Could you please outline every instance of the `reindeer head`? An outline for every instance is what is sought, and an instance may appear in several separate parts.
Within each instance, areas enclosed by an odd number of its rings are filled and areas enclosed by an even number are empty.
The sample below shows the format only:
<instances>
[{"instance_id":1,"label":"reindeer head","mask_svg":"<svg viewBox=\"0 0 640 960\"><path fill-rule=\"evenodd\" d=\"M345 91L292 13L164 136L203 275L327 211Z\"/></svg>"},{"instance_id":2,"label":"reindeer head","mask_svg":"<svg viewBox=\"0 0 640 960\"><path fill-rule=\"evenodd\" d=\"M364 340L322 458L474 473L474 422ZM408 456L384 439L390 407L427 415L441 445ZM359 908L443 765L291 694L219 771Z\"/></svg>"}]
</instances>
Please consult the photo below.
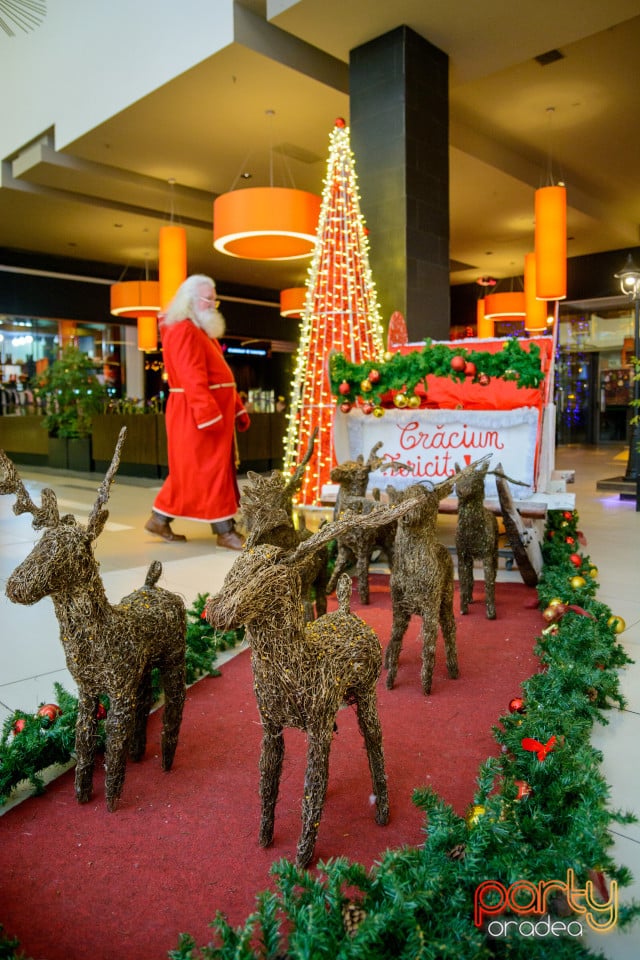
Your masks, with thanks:
<instances>
[{"instance_id":1,"label":"reindeer head","mask_svg":"<svg viewBox=\"0 0 640 960\"><path fill-rule=\"evenodd\" d=\"M247 471L247 482L243 487L240 499L240 504L243 520L248 532L260 534L282 524L292 525L292 507L291 496L288 484L281 472L274 470L270 476L263 476L251 471Z\"/></svg>"},{"instance_id":2,"label":"reindeer head","mask_svg":"<svg viewBox=\"0 0 640 960\"><path fill-rule=\"evenodd\" d=\"M345 461L332 469L330 475L331 481L340 485L343 495L356 496L365 496L370 473L380 468L384 462L382 458L377 456L378 450L383 446L382 442L377 442L371 450L366 462L361 454L354 460Z\"/></svg>"},{"instance_id":3,"label":"reindeer head","mask_svg":"<svg viewBox=\"0 0 640 960\"><path fill-rule=\"evenodd\" d=\"M40 508L34 504L13 464L4 452L0 450L0 494L14 493L17 497L13 509L17 515L28 512L33 515L32 526L36 529L44 529L44 533L29 555L13 572L7 581L6 594L12 602L30 605L46 596L62 592L71 592L97 572L92 545L101 532L108 517L108 511L104 508L111 483L119 462L120 452L127 431L122 428L111 465L101 485L86 526L80 525L71 514L60 516L55 493L49 488L43 489Z\"/></svg>"},{"instance_id":4,"label":"reindeer head","mask_svg":"<svg viewBox=\"0 0 640 960\"><path fill-rule=\"evenodd\" d=\"M476 468L470 471L462 471L456 462L455 467L459 475L455 487L458 498L462 501L478 499L484 500L485 490L485 480L489 466L489 461L488 459L481 461Z\"/></svg>"}]
</instances>

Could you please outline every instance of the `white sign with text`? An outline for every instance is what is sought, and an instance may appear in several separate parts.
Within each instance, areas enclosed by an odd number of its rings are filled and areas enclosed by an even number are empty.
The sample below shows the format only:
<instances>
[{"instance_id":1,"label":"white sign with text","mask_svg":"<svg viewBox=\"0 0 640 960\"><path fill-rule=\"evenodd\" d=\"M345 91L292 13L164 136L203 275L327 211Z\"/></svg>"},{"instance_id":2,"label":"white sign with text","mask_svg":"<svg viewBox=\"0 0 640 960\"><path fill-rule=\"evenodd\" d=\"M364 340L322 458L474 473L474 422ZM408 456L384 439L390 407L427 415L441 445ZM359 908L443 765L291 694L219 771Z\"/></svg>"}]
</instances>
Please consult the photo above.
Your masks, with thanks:
<instances>
[{"instance_id":1,"label":"white sign with text","mask_svg":"<svg viewBox=\"0 0 640 960\"><path fill-rule=\"evenodd\" d=\"M456 472L456 464L462 467L491 453L490 470L500 463L506 476L526 485L511 487L514 500L529 497L534 490L536 444L539 424L539 411L533 407L522 407L511 410L392 409L386 410L381 418L354 410L347 414L336 411L334 426L334 446L338 463L354 459L361 454L365 460L376 443L383 442L378 454L388 460L405 464L413 469L379 470L371 473L369 487L384 490L389 484L400 490L417 482L437 484ZM487 498L496 497L495 479L489 474L485 486Z\"/></svg>"}]
</instances>

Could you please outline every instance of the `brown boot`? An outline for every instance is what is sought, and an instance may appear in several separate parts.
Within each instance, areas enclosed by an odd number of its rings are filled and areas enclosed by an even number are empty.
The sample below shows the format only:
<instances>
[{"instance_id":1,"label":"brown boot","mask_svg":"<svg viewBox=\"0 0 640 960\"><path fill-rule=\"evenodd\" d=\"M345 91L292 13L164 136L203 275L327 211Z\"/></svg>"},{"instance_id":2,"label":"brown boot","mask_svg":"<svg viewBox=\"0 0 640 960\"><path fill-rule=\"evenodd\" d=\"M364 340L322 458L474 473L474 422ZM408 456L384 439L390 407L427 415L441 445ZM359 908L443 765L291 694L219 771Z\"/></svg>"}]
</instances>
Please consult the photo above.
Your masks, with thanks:
<instances>
[{"instance_id":1,"label":"brown boot","mask_svg":"<svg viewBox=\"0 0 640 960\"><path fill-rule=\"evenodd\" d=\"M234 530L221 534L217 534L217 546L234 550L242 550L245 542L245 538Z\"/></svg>"},{"instance_id":2,"label":"brown boot","mask_svg":"<svg viewBox=\"0 0 640 960\"><path fill-rule=\"evenodd\" d=\"M172 531L169 521L158 517L153 513L145 525L145 530L160 537L168 542L182 542L186 541L186 536L177 534Z\"/></svg>"}]
</instances>

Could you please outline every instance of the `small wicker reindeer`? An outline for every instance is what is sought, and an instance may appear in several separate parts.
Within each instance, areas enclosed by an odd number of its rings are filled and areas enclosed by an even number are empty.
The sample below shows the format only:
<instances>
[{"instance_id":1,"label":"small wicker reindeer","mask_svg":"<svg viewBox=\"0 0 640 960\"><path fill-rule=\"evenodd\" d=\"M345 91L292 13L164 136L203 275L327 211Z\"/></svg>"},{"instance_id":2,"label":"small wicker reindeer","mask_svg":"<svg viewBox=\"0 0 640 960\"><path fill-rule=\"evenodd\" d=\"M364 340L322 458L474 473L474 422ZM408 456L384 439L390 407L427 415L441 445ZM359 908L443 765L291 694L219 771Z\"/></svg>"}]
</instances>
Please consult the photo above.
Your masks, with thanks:
<instances>
[{"instance_id":1,"label":"small wicker reindeer","mask_svg":"<svg viewBox=\"0 0 640 960\"><path fill-rule=\"evenodd\" d=\"M460 476L456 484L456 491L458 498L458 518L455 537L460 591L460 612L465 616L468 612L468 605L473 602L474 574L473 570L474 560L479 559L483 561L485 588L486 615L488 619L496 619L495 596L495 586L498 564L498 526L496 516L484 506L485 492L485 479L488 471L489 463L488 459L478 465L476 469L462 473L458 464L454 465Z\"/></svg>"},{"instance_id":2,"label":"small wicker reindeer","mask_svg":"<svg viewBox=\"0 0 640 960\"><path fill-rule=\"evenodd\" d=\"M377 529L362 527L350 529L337 540L338 550L335 566L326 588L329 594L333 591L341 574L355 564L359 598L362 604L369 604L369 567L373 553L378 548L384 552L391 567L393 561L396 524L389 524ZM333 468L330 475L331 481L339 485L334 512L336 519L345 510L362 514L370 513L379 497L379 490L373 490L374 501L366 499L366 494L370 472L380 469L410 469L405 464L385 460L377 455L383 444L378 441L371 450L366 461L361 454L354 460L345 461Z\"/></svg>"},{"instance_id":3,"label":"small wicker reindeer","mask_svg":"<svg viewBox=\"0 0 640 960\"><path fill-rule=\"evenodd\" d=\"M299 571L310 555L354 524L377 525L397 519L406 507L394 508L380 507L376 514L365 517L346 517L328 524L300 544L292 554L267 544L253 545L251 536L230 570L219 593L207 601L206 616L210 623L225 630L244 624L251 649L254 686L263 727L260 772L261 819L258 842L269 847L273 838L275 810L284 754L283 727L295 727L308 732L308 752L302 811L303 828L297 847L297 865L304 868L312 859L328 781L329 754L337 711L344 702L356 705L359 726L365 740L376 803L376 822L384 825L388 819L388 800L381 732L377 708L376 684L381 668L381 647L375 632L349 610L351 579L345 574L338 584L339 610L304 624Z\"/></svg>"},{"instance_id":4,"label":"small wicker reindeer","mask_svg":"<svg viewBox=\"0 0 640 960\"><path fill-rule=\"evenodd\" d=\"M185 655L186 611L181 597L155 586L163 569L158 561L151 563L144 586L113 605L108 602L92 547L105 526L109 513L105 507L127 430L123 427L110 466L99 489L85 528L71 515L60 516L54 491L43 489L40 508L33 503L11 461L0 450L0 494L16 494L15 514L32 513L34 529L45 529L29 556L10 575L5 591L12 602L29 605L51 595L68 668L78 687L79 699L75 749L76 753L75 792L79 803L89 802L92 792L97 726L98 695L106 693L111 701L106 721L105 790L107 809L113 811L122 792L125 777L127 750L132 760L140 760L145 752L147 719L151 704L151 668L160 668L165 698L162 737L162 769L171 769L178 740L185 697Z\"/></svg>"},{"instance_id":5,"label":"small wicker reindeer","mask_svg":"<svg viewBox=\"0 0 640 960\"><path fill-rule=\"evenodd\" d=\"M395 681L402 642L412 615L420 615L422 622L422 657L421 680L424 695L430 694L435 661L436 645L439 627L443 634L448 674L454 680L458 675L456 628L453 606L454 586L454 571L452 558L447 548L437 540L436 528L440 501L451 494L456 484L469 472L473 471L475 463L430 489L421 484L415 484L400 492L388 487L389 501L394 504L411 504L412 508L399 520L396 536L395 555L390 584L393 615L392 634L385 655L385 666L388 670L386 685L391 690Z\"/></svg>"},{"instance_id":6,"label":"small wicker reindeer","mask_svg":"<svg viewBox=\"0 0 640 960\"><path fill-rule=\"evenodd\" d=\"M275 469L268 477L247 470L247 482L242 489L240 501L243 522L251 537L252 544L265 543L280 547L287 552L295 550L301 542L311 536L311 532L305 529L297 530L293 522L293 497L300 488L305 468L311 457L317 432L316 427L310 440L306 454L293 473L288 478ZM328 552L325 546L310 555L298 571L302 582L302 592L306 619L311 620L325 613L327 608L327 572Z\"/></svg>"}]
</instances>

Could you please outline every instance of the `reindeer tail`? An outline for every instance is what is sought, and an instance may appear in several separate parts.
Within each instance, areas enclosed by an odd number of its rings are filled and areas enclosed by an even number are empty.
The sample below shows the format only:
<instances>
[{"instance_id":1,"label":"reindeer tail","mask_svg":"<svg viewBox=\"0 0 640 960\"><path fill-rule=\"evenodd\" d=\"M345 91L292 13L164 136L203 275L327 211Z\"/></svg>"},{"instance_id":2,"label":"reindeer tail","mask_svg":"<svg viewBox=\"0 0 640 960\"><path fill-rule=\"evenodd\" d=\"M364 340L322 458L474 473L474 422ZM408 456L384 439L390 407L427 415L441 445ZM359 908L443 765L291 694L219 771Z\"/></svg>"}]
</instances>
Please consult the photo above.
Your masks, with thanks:
<instances>
[{"instance_id":1,"label":"reindeer tail","mask_svg":"<svg viewBox=\"0 0 640 960\"><path fill-rule=\"evenodd\" d=\"M147 573L144 586L148 589L155 587L162 573L162 564L158 561L153 561L150 565Z\"/></svg>"}]
</instances>

